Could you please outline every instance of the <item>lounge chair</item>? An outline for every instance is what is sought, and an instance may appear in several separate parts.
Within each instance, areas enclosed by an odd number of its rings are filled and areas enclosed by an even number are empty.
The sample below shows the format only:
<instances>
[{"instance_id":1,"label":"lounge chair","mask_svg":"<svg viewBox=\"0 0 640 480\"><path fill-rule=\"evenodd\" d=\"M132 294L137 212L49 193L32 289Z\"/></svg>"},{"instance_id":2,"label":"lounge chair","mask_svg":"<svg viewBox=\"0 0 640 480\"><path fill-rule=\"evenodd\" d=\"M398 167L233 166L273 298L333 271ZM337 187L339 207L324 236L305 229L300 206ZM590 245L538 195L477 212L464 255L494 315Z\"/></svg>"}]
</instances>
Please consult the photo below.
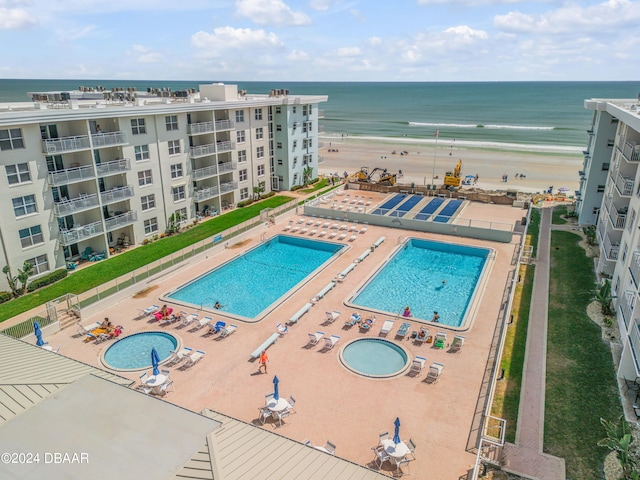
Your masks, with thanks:
<instances>
[{"instance_id":1,"label":"lounge chair","mask_svg":"<svg viewBox=\"0 0 640 480\"><path fill-rule=\"evenodd\" d=\"M360 329L366 330L370 330L374 324L376 320L376 316L375 315L369 317L360 323Z\"/></svg>"},{"instance_id":2,"label":"lounge chair","mask_svg":"<svg viewBox=\"0 0 640 480\"><path fill-rule=\"evenodd\" d=\"M343 230L347 231L348 229L348 225L346 224L342 224L341 226L340 224L339 230Z\"/></svg>"},{"instance_id":3,"label":"lounge chair","mask_svg":"<svg viewBox=\"0 0 640 480\"><path fill-rule=\"evenodd\" d=\"M345 326L349 326L350 327L360 323L361 321L361 316L358 312L354 312L350 317L350 318L346 323L345 321Z\"/></svg>"},{"instance_id":4,"label":"lounge chair","mask_svg":"<svg viewBox=\"0 0 640 480\"><path fill-rule=\"evenodd\" d=\"M291 229L292 227L292 225L291 224L287 224L283 229L285 231L287 231Z\"/></svg>"},{"instance_id":5,"label":"lounge chair","mask_svg":"<svg viewBox=\"0 0 640 480\"><path fill-rule=\"evenodd\" d=\"M336 345L340 338L340 336L335 335L331 335L331 337L324 337L324 348L330 350Z\"/></svg>"},{"instance_id":6,"label":"lounge chair","mask_svg":"<svg viewBox=\"0 0 640 480\"><path fill-rule=\"evenodd\" d=\"M205 352L200 350L195 350L197 351L191 354L192 355L187 356L187 360L183 366L184 368L188 368L194 365L200 361L203 357L205 354Z\"/></svg>"},{"instance_id":7,"label":"lounge chair","mask_svg":"<svg viewBox=\"0 0 640 480\"><path fill-rule=\"evenodd\" d=\"M140 311L140 313L138 317L140 319L151 316L162 307L159 306L154 304L149 307L145 309Z\"/></svg>"},{"instance_id":8,"label":"lounge chair","mask_svg":"<svg viewBox=\"0 0 640 480\"><path fill-rule=\"evenodd\" d=\"M403 322L396 333L396 336L403 337L403 338L407 336L411 327L411 324L407 322Z\"/></svg>"},{"instance_id":9,"label":"lounge chair","mask_svg":"<svg viewBox=\"0 0 640 480\"><path fill-rule=\"evenodd\" d=\"M387 335L392 329L394 324L394 320L386 320L383 325L380 331L381 336L382 335Z\"/></svg>"},{"instance_id":10,"label":"lounge chair","mask_svg":"<svg viewBox=\"0 0 640 480\"><path fill-rule=\"evenodd\" d=\"M210 325L215 325L213 318L208 316L204 317L195 321L191 323L195 324L193 325L194 329L199 329L205 326Z\"/></svg>"},{"instance_id":11,"label":"lounge chair","mask_svg":"<svg viewBox=\"0 0 640 480\"><path fill-rule=\"evenodd\" d=\"M287 400L290 406L289 408L292 412L297 413L297 412L294 407L296 402L296 400L294 396L292 395L291 394L288 400Z\"/></svg>"},{"instance_id":12,"label":"lounge chair","mask_svg":"<svg viewBox=\"0 0 640 480\"><path fill-rule=\"evenodd\" d=\"M328 236L328 238L335 238L337 234L335 231L333 232L331 232Z\"/></svg>"},{"instance_id":13,"label":"lounge chair","mask_svg":"<svg viewBox=\"0 0 640 480\"><path fill-rule=\"evenodd\" d=\"M222 327L220 331L221 335L221 337L227 337L234 333L238 328L238 326L233 324L229 324L228 326L224 327Z\"/></svg>"},{"instance_id":14,"label":"lounge chair","mask_svg":"<svg viewBox=\"0 0 640 480\"><path fill-rule=\"evenodd\" d=\"M182 325L185 326L189 326L192 322L196 322L198 318L199 315L193 313L189 315L184 317L182 320Z\"/></svg>"},{"instance_id":15,"label":"lounge chair","mask_svg":"<svg viewBox=\"0 0 640 480\"><path fill-rule=\"evenodd\" d=\"M319 232L318 236L320 237L324 237L326 234L327 233L326 230L323 230Z\"/></svg>"},{"instance_id":16,"label":"lounge chair","mask_svg":"<svg viewBox=\"0 0 640 480\"><path fill-rule=\"evenodd\" d=\"M93 254L92 248L88 246L88 247L84 248L86 249L81 253L80 258L81 260L88 261Z\"/></svg>"},{"instance_id":17,"label":"lounge chair","mask_svg":"<svg viewBox=\"0 0 640 480\"><path fill-rule=\"evenodd\" d=\"M347 235L346 233L343 233L338 236L338 240L343 240L345 239Z\"/></svg>"},{"instance_id":18,"label":"lounge chair","mask_svg":"<svg viewBox=\"0 0 640 480\"><path fill-rule=\"evenodd\" d=\"M327 311L325 312L326 314L325 323L332 323L341 316L341 312L337 311Z\"/></svg>"},{"instance_id":19,"label":"lounge chair","mask_svg":"<svg viewBox=\"0 0 640 480\"><path fill-rule=\"evenodd\" d=\"M409 372L411 374L419 375L422 371L426 363L426 358L421 356L416 356L413 361Z\"/></svg>"},{"instance_id":20,"label":"lounge chair","mask_svg":"<svg viewBox=\"0 0 640 480\"><path fill-rule=\"evenodd\" d=\"M163 319L159 322L159 325L162 325L171 324L175 322L181 321L188 315L186 311L181 311L181 312L177 314L173 314L173 313Z\"/></svg>"},{"instance_id":21,"label":"lounge chair","mask_svg":"<svg viewBox=\"0 0 640 480\"><path fill-rule=\"evenodd\" d=\"M444 366L442 363L434 362L429 368L425 381L431 383L435 383L439 380L443 370Z\"/></svg>"},{"instance_id":22,"label":"lounge chair","mask_svg":"<svg viewBox=\"0 0 640 480\"><path fill-rule=\"evenodd\" d=\"M351 242L355 240L356 238L357 240L357 236L356 235L352 235L349 237L349 241Z\"/></svg>"},{"instance_id":23,"label":"lounge chair","mask_svg":"<svg viewBox=\"0 0 640 480\"><path fill-rule=\"evenodd\" d=\"M272 415L273 419L278 421L280 427L281 427L287 423L283 422L284 418L285 418L291 415L291 410L287 409L284 410L279 412L273 412Z\"/></svg>"},{"instance_id":24,"label":"lounge chair","mask_svg":"<svg viewBox=\"0 0 640 480\"><path fill-rule=\"evenodd\" d=\"M457 353L461 351L465 341L465 337L461 335L455 335L452 342L450 347L450 351L453 353Z\"/></svg>"},{"instance_id":25,"label":"lounge chair","mask_svg":"<svg viewBox=\"0 0 640 480\"><path fill-rule=\"evenodd\" d=\"M429 330L425 327L421 327L417 334L415 339L414 340L415 343L424 344L422 343L426 342L429 337Z\"/></svg>"},{"instance_id":26,"label":"lounge chair","mask_svg":"<svg viewBox=\"0 0 640 480\"><path fill-rule=\"evenodd\" d=\"M406 444L411 452L407 455L411 455L412 459L412 460L416 460L415 451L416 445L413 439L411 437Z\"/></svg>"},{"instance_id":27,"label":"lounge chair","mask_svg":"<svg viewBox=\"0 0 640 480\"><path fill-rule=\"evenodd\" d=\"M437 332L437 333L434 340L433 345L434 348L443 349L446 347L446 333L444 332Z\"/></svg>"},{"instance_id":28,"label":"lounge chair","mask_svg":"<svg viewBox=\"0 0 640 480\"><path fill-rule=\"evenodd\" d=\"M276 327L279 334L282 336L286 335L288 332L288 325L283 325L282 323L278 323Z\"/></svg>"},{"instance_id":29,"label":"lounge chair","mask_svg":"<svg viewBox=\"0 0 640 480\"><path fill-rule=\"evenodd\" d=\"M318 332L308 334L309 339L307 345L308 346L313 346L317 345L324 335L324 332L316 331Z\"/></svg>"},{"instance_id":30,"label":"lounge chair","mask_svg":"<svg viewBox=\"0 0 640 480\"><path fill-rule=\"evenodd\" d=\"M110 340L112 337L107 333L99 333L94 343L98 344Z\"/></svg>"},{"instance_id":31,"label":"lounge chair","mask_svg":"<svg viewBox=\"0 0 640 480\"><path fill-rule=\"evenodd\" d=\"M374 447L374 453L376 454L376 458L375 461L378 466L378 470L382 468L383 463L390 460L390 457L386 452L385 448L381 445L380 446Z\"/></svg>"},{"instance_id":32,"label":"lounge chair","mask_svg":"<svg viewBox=\"0 0 640 480\"><path fill-rule=\"evenodd\" d=\"M317 229L312 229L309 233L310 236L315 235L317 233Z\"/></svg>"},{"instance_id":33,"label":"lounge chair","mask_svg":"<svg viewBox=\"0 0 640 480\"><path fill-rule=\"evenodd\" d=\"M175 393L175 389L173 386L173 380L170 380L165 383L161 385L157 395L164 396L165 396L169 393L169 389L173 390Z\"/></svg>"},{"instance_id":34,"label":"lounge chair","mask_svg":"<svg viewBox=\"0 0 640 480\"><path fill-rule=\"evenodd\" d=\"M359 233L362 234L366 233L368 229L368 223L365 223L363 227L360 228Z\"/></svg>"},{"instance_id":35,"label":"lounge chair","mask_svg":"<svg viewBox=\"0 0 640 480\"><path fill-rule=\"evenodd\" d=\"M210 321L208 324L209 333L214 334L216 334L220 332L222 328L226 326L226 322L220 321L218 321L213 324Z\"/></svg>"},{"instance_id":36,"label":"lounge chair","mask_svg":"<svg viewBox=\"0 0 640 480\"><path fill-rule=\"evenodd\" d=\"M188 356L192 354L192 348L188 347L184 347L178 351L174 351L170 352L170 356L166 364L167 365L174 365L180 362Z\"/></svg>"}]
</instances>

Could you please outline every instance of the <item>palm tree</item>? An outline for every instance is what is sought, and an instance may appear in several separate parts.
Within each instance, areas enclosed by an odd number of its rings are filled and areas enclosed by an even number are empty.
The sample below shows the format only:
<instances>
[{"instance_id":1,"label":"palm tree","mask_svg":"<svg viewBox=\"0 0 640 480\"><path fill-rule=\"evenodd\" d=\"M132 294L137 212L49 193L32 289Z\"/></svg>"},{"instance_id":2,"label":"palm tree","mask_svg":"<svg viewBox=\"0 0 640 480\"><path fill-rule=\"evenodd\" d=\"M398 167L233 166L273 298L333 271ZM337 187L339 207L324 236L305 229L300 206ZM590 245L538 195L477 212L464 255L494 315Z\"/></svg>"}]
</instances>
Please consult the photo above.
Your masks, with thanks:
<instances>
[{"instance_id":1,"label":"palm tree","mask_svg":"<svg viewBox=\"0 0 640 480\"><path fill-rule=\"evenodd\" d=\"M24 293L28 292L27 282L29 277L33 274L33 265L29 262L25 260L22 269L18 270L17 280L21 283L22 289Z\"/></svg>"},{"instance_id":2,"label":"palm tree","mask_svg":"<svg viewBox=\"0 0 640 480\"><path fill-rule=\"evenodd\" d=\"M9 265L5 265L2 270L5 275L6 275L8 283L11 289L13 296L16 297L17 295L17 288L16 283L17 277L14 277L11 273L11 271Z\"/></svg>"},{"instance_id":3,"label":"palm tree","mask_svg":"<svg viewBox=\"0 0 640 480\"><path fill-rule=\"evenodd\" d=\"M612 300L616 297L612 296L611 283L609 280L605 280L604 283L600 284L596 283L593 293L593 299L597 301L601 306L601 310L602 314L607 315L613 315Z\"/></svg>"},{"instance_id":4,"label":"palm tree","mask_svg":"<svg viewBox=\"0 0 640 480\"><path fill-rule=\"evenodd\" d=\"M311 178L313 174L313 170L312 167L305 167L303 171L303 184L304 186L308 185L312 178Z\"/></svg>"},{"instance_id":5,"label":"palm tree","mask_svg":"<svg viewBox=\"0 0 640 480\"><path fill-rule=\"evenodd\" d=\"M623 472L623 476L621 480L639 480L640 474L636 469L638 461L633 457L630 447L633 441L629 426L623 416L619 416L618 423L601 418L600 421L605 430L607 437L598 441L598 445L609 449L615 452Z\"/></svg>"}]
</instances>

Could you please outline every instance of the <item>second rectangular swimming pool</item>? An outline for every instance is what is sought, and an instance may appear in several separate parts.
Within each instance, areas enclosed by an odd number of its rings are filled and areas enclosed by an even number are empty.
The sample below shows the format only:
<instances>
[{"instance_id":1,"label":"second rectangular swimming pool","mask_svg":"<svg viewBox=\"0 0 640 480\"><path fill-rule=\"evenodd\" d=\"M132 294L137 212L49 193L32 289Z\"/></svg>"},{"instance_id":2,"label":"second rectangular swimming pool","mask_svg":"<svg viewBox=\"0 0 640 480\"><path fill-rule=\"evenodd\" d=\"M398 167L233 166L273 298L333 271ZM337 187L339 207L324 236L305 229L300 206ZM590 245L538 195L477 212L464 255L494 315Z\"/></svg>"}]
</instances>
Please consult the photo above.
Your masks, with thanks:
<instances>
[{"instance_id":1,"label":"second rectangular swimming pool","mask_svg":"<svg viewBox=\"0 0 640 480\"><path fill-rule=\"evenodd\" d=\"M331 260L345 246L337 243L283 235L278 235L273 238L165 295L167 300L183 303L195 308L213 309L214 303L218 302L224 307L219 311L250 319L262 318L276 304L277 300L289 293L302 281Z\"/></svg>"}]
</instances>

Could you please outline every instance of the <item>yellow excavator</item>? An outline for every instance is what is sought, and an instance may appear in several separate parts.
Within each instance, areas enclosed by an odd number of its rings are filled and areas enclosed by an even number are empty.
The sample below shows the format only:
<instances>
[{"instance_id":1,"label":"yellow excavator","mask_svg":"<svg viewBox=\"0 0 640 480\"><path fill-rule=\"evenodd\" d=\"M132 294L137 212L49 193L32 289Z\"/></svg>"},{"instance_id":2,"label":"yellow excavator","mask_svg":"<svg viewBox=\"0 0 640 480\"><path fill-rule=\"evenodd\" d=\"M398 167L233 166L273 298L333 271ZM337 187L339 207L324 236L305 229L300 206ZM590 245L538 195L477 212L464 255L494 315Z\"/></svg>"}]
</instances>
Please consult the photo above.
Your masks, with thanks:
<instances>
[{"instance_id":1,"label":"yellow excavator","mask_svg":"<svg viewBox=\"0 0 640 480\"><path fill-rule=\"evenodd\" d=\"M362 182L369 183L370 181L370 175L368 171L368 167L364 166L358 171L352 174L348 177L348 181Z\"/></svg>"},{"instance_id":2,"label":"yellow excavator","mask_svg":"<svg viewBox=\"0 0 640 480\"><path fill-rule=\"evenodd\" d=\"M445 173L444 184L446 186L450 186L459 187L461 183L462 160L459 160L453 171L454 172L449 171Z\"/></svg>"}]
</instances>

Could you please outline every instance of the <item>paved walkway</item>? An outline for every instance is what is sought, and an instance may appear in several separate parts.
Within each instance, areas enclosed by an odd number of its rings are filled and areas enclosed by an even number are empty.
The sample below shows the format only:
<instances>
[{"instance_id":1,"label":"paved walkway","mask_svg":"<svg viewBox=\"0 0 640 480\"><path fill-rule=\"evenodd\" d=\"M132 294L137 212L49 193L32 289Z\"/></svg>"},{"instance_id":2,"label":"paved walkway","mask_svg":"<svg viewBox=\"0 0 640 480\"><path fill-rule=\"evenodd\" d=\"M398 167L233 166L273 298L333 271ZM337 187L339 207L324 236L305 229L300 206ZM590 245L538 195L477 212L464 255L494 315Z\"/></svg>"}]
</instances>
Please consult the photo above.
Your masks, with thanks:
<instances>
[{"instance_id":1,"label":"paved walkway","mask_svg":"<svg viewBox=\"0 0 640 480\"><path fill-rule=\"evenodd\" d=\"M537 256L528 327L523 377L515 444L505 443L503 469L528 478L544 480L562 480L566 478L564 459L548 455L543 453L547 331L548 309L549 275L552 208L542 208Z\"/></svg>"}]
</instances>

